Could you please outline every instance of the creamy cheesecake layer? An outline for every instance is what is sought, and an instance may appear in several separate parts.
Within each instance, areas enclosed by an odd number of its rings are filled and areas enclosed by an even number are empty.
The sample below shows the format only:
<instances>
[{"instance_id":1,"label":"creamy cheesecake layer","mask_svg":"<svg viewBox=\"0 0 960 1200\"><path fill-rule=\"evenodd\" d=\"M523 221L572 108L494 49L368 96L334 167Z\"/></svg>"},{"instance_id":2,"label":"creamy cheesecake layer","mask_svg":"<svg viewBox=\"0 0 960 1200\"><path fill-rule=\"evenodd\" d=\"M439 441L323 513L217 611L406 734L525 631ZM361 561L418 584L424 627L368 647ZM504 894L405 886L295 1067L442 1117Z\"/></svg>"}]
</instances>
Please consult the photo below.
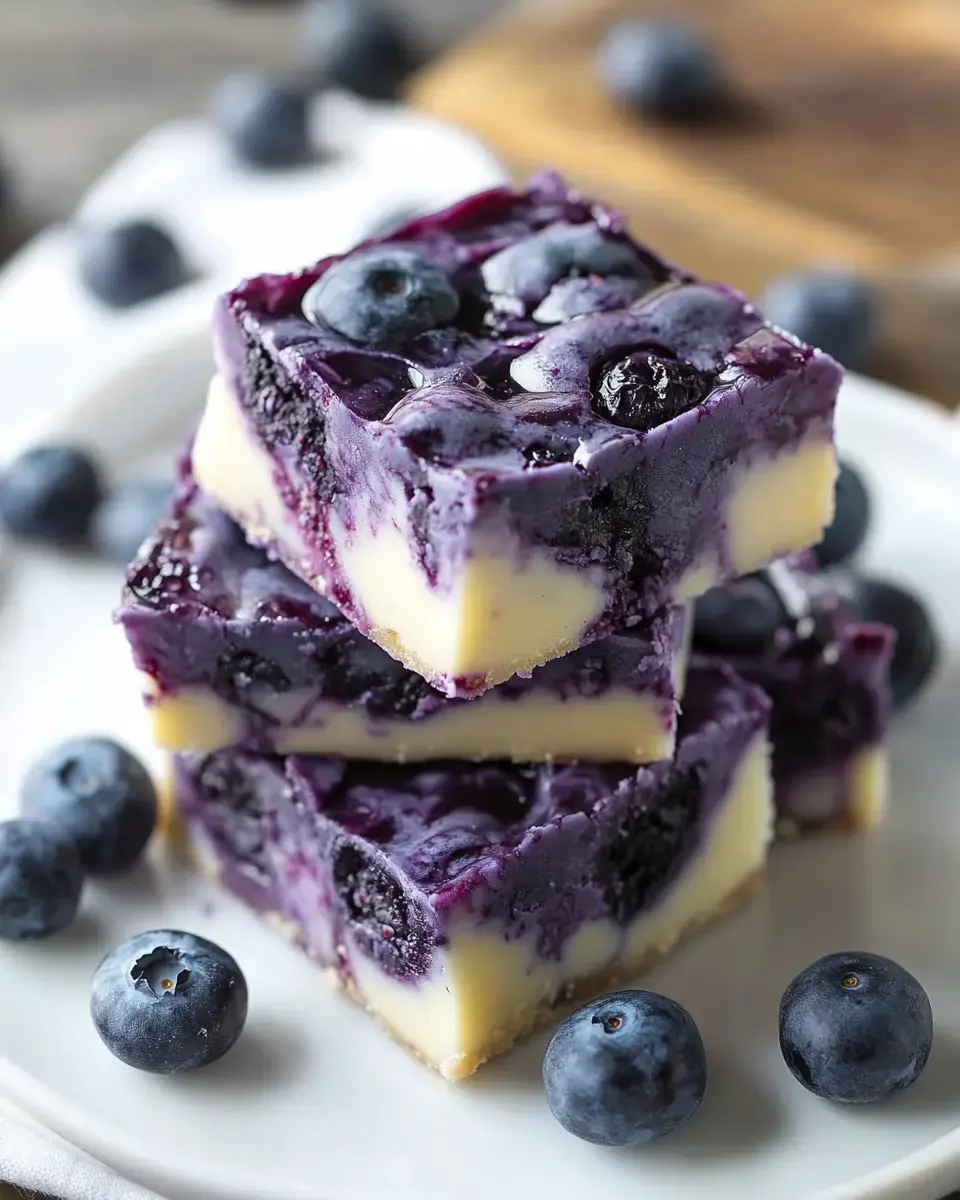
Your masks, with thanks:
<instances>
[{"instance_id":1,"label":"creamy cheesecake layer","mask_svg":"<svg viewBox=\"0 0 960 1200\"><path fill-rule=\"evenodd\" d=\"M385 761L412 761L437 758L651 762L671 757L689 650L690 619L683 608L662 611L647 621L573 651L472 700L444 696L363 635L328 600L254 546L188 475L178 486L166 513L130 568L118 618L129 640L157 743L177 752L203 753L234 746L275 754L324 754Z\"/></svg>"},{"instance_id":2,"label":"creamy cheesecake layer","mask_svg":"<svg viewBox=\"0 0 960 1200\"><path fill-rule=\"evenodd\" d=\"M327 545L352 596L356 619L365 633L405 665L451 692L457 689L451 680L472 680L472 687L489 687L568 652L589 638L607 603L605 573L599 568L575 571L547 550L526 548L508 529L479 534L459 561L444 563L445 587L433 585L416 556L405 495L395 487L377 494L369 508L358 502L352 511L350 527L333 511L327 514ZM835 453L831 441L816 437L772 458L759 458L739 473L727 497L723 514L727 540L710 561L691 566L676 583L675 600L690 600L729 574L754 570L778 556L816 541L832 517ZM222 376L215 375L193 449L193 470L199 485L257 541L264 544L322 593L326 586L299 528L292 521L268 453L251 438L238 400Z\"/></svg>"},{"instance_id":3,"label":"creamy cheesecake layer","mask_svg":"<svg viewBox=\"0 0 960 1200\"><path fill-rule=\"evenodd\" d=\"M772 807L768 745L762 737L747 751L696 859L655 907L621 929L605 920L581 928L557 962L539 962L535 947L528 942L508 942L465 919L451 930L433 976L414 990L395 983L358 954L351 957L351 991L401 1044L405 1045L449 1080L462 1079L549 1017L553 1005L574 995L586 995L630 978L670 951L684 935L724 912L763 868L771 835Z\"/></svg>"},{"instance_id":4,"label":"creamy cheesecake layer","mask_svg":"<svg viewBox=\"0 0 960 1200\"><path fill-rule=\"evenodd\" d=\"M565 698L533 688L517 699L500 700L494 691L467 706L456 706L419 721L398 718L378 720L360 711L322 702L310 704L313 692L282 697L288 707L310 706L294 725L278 723L261 731L271 753L334 755L399 763L432 758L505 759L521 762L547 761L555 758L646 763L671 757L674 743L674 702L659 696L614 689L596 698ZM243 743L246 736L245 714L202 686L186 687L169 694L158 694L148 676L144 683L153 738L162 749L203 753Z\"/></svg>"},{"instance_id":5,"label":"creamy cheesecake layer","mask_svg":"<svg viewBox=\"0 0 960 1200\"><path fill-rule=\"evenodd\" d=\"M560 1001L627 977L672 947L686 931L721 912L762 869L774 819L766 729L770 707L762 693L724 670L707 668L691 677L674 761L637 767L620 764L518 765L453 761L399 766L305 757L274 758L236 750L175 760L177 796L187 829L229 887L291 935L403 1044L450 1079L461 1078L535 1026Z\"/></svg>"}]
</instances>

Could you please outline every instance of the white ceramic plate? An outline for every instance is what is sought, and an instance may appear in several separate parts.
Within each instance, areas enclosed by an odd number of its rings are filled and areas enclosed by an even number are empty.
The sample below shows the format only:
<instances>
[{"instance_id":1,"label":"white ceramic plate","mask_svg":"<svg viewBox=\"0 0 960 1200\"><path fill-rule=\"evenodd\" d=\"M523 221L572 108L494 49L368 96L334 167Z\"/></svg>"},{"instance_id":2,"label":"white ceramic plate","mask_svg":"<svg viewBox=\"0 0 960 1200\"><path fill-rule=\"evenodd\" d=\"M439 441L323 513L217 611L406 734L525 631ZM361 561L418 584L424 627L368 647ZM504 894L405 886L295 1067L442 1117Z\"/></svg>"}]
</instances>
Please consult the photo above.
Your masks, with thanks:
<instances>
[{"instance_id":1,"label":"white ceramic plate","mask_svg":"<svg viewBox=\"0 0 960 1200\"><path fill-rule=\"evenodd\" d=\"M768 887L750 908L694 940L645 981L686 1004L700 1024L712 1063L708 1094L699 1116L673 1138L634 1152L599 1150L569 1137L550 1119L538 1079L546 1031L455 1088L411 1061L346 1001L326 991L320 973L226 896L156 855L126 880L90 887L78 926L42 945L0 947L0 1090L75 1143L173 1200L514 1200L530 1197L668 1200L818 1197L825 1200L936 1200L960 1182L960 871L960 604L960 442L955 425L934 409L856 378L847 384L839 415L842 447L869 475L878 512L867 560L922 590L935 613L951 653L934 687L898 725L894 740L894 806L888 827L869 840L823 839L775 849ZM82 560L22 553L10 556L0 600L0 810L13 811L19 777L31 759L58 738L86 733L117 735L150 754L125 647L109 616L119 589L119 572ZM814 1099L794 1082L780 1059L775 1037L778 999L790 977L823 952L860 947L891 955L916 973L930 991L939 1026L934 1052L922 1081L896 1102L866 1110L838 1108ZM106 949L135 932L162 925L182 926L213 938L235 952L249 978L252 1010L245 1035L227 1059L191 1077L164 1080L127 1070L103 1049L86 1015L90 974ZM177 343L153 348L149 369L109 379L72 409L72 430L127 467L184 416L170 389L202 389L203 378L184 379L186 363L205 364ZM134 378L143 421L138 430L106 420Z\"/></svg>"}]
</instances>

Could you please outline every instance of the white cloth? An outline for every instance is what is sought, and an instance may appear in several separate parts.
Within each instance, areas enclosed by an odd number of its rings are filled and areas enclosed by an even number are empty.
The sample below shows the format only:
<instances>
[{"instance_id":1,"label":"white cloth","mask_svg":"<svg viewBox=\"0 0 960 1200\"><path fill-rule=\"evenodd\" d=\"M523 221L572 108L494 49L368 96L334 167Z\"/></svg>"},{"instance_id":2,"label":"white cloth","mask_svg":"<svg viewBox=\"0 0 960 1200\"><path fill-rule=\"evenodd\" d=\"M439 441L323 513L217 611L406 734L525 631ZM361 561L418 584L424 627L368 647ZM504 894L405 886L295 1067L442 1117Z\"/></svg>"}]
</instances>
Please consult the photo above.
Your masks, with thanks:
<instances>
[{"instance_id":1,"label":"white cloth","mask_svg":"<svg viewBox=\"0 0 960 1200\"><path fill-rule=\"evenodd\" d=\"M44 1129L6 1101L0 1099L0 1182L11 1184L30 1194L37 1193L60 1200L164 1200L158 1194L121 1178L114 1172L57 1136Z\"/></svg>"}]
</instances>

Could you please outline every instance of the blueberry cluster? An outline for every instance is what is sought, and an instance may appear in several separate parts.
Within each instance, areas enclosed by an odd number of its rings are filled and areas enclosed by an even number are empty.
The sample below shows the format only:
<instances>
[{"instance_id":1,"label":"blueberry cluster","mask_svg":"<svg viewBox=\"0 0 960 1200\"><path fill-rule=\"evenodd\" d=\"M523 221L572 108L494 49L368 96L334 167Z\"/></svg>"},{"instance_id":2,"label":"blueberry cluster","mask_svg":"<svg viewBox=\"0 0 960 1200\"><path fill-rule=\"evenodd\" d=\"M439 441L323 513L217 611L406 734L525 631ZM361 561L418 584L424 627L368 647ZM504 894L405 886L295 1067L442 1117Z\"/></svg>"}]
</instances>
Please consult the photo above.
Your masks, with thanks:
<instances>
[{"instance_id":1,"label":"blueberry cluster","mask_svg":"<svg viewBox=\"0 0 960 1200\"><path fill-rule=\"evenodd\" d=\"M139 861L157 825L158 803L154 782L137 757L111 740L87 738L66 742L48 751L27 773L21 785L19 818L0 823L0 939L23 942L49 937L66 929L77 916L87 876L105 876L127 871ZM217 1060L236 1042L245 1022L248 992L243 974L231 956L211 942L181 931L162 930L141 934L108 953L94 974L91 1013L96 1029L111 1052L130 1066L157 1073L183 1072Z\"/></svg>"},{"instance_id":2,"label":"blueberry cluster","mask_svg":"<svg viewBox=\"0 0 960 1200\"><path fill-rule=\"evenodd\" d=\"M675 1000L649 991L635 990L606 994L575 1012L561 1024L548 1044L542 1067L547 1102L552 1114L567 1131L588 1142L609 1146L639 1145L669 1134L696 1113L706 1093L708 1062L702 1038L692 1015ZM801 972L784 991L779 1012L779 1041L784 1060L796 1079L817 1096L840 1102L866 1105L905 1090L919 1078L929 1058L933 1037L932 1009L924 988L908 971L886 957L862 952L828 954Z\"/></svg>"},{"instance_id":3,"label":"blueberry cluster","mask_svg":"<svg viewBox=\"0 0 960 1200\"><path fill-rule=\"evenodd\" d=\"M109 561L125 566L133 557L163 511L172 489L169 483L157 480L138 480L110 490L105 488L97 463L80 447L64 445L37 446L16 457L0 475L0 527L15 537L42 544L64 546L88 544Z\"/></svg>"}]
</instances>

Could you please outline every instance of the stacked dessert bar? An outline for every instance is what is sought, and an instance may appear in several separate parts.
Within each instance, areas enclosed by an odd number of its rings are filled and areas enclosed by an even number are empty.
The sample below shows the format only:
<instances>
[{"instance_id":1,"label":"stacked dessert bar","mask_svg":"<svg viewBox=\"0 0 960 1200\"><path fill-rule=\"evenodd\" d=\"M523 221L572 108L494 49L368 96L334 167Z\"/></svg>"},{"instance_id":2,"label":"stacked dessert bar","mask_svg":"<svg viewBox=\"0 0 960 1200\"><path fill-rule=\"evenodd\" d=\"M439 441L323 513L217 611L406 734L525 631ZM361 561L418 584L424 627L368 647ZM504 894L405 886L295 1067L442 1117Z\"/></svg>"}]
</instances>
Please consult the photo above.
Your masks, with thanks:
<instances>
[{"instance_id":1,"label":"stacked dessert bar","mask_svg":"<svg viewBox=\"0 0 960 1200\"><path fill-rule=\"evenodd\" d=\"M465 1076L543 1019L557 1001L623 980L744 894L763 870L777 800L796 826L873 820L882 794L888 633L859 624L840 587L796 554L818 540L832 513L835 463L831 425L841 371L831 359L773 327L736 291L696 281L634 242L615 213L545 174L523 191L493 190L293 275L250 279L222 298L215 316L216 375L171 508L130 569L120 619L130 641L159 743L171 751L179 814L194 843L233 891L279 923L399 1040L450 1079ZM735 589L766 589L765 628L734 637L720 610L743 601ZM694 622L689 602L710 589L712 599Z\"/></svg>"}]
</instances>

